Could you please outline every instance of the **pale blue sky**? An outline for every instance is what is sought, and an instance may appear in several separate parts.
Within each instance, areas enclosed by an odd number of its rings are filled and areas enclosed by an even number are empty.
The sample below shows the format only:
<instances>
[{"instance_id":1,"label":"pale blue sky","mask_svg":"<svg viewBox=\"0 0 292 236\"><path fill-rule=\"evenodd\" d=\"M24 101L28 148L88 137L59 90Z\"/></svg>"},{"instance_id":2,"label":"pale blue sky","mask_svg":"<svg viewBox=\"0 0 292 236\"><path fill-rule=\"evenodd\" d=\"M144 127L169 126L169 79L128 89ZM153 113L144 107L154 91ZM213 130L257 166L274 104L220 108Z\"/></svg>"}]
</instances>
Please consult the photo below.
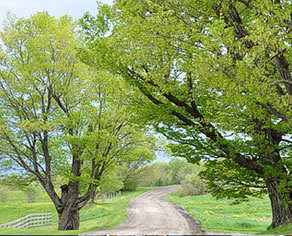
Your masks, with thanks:
<instances>
[{"instance_id":1,"label":"pale blue sky","mask_svg":"<svg viewBox=\"0 0 292 236\"><path fill-rule=\"evenodd\" d=\"M0 0L0 29L2 29L2 25L3 21L6 17L7 10L13 13L18 17L23 17L27 18L38 11L48 11L52 15L59 17L65 14L71 15L75 20L83 16L84 12L89 11L93 14L96 13L96 0ZM114 0L101 0L101 2L111 4Z\"/></svg>"}]
</instances>

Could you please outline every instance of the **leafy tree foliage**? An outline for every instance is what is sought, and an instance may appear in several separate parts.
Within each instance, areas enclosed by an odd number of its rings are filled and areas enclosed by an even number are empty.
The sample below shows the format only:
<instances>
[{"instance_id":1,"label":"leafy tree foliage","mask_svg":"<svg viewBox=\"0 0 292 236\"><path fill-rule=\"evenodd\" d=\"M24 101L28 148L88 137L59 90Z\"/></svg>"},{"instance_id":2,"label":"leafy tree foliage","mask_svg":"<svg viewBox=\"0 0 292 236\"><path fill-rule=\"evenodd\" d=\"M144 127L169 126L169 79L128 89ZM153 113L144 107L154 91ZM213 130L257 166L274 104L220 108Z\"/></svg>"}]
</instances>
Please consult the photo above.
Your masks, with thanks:
<instances>
[{"instance_id":1,"label":"leafy tree foliage","mask_svg":"<svg viewBox=\"0 0 292 236\"><path fill-rule=\"evenodd\" d=\"M24 191L26 198L26 199L28 203L32 203L36 202L37 198L37 192L35 187L31 186L29 187L27 187Z\"/></svg>"},{"instance_id":2,"label":"leafy tree foliage","mask_svg":"<svg viewBox=\"0 0 292 236\"><path fill-rule=\"evenodd\" d=\"M114 193L122 189L124 185L124 184L119 173L116 166L116 168L114 168L108 169L108 170L102 177L100 183L100 189L99 187L100 192L105 193Z\"/></svg>"},{"instance_id":3,"label":"leafy tree foliage","mask_svg":"<svg viewBox=\"0 0 292 236\"><path fill-rule=\"evenodd\" d=\"M152 147L151 151L147 146L138 148L134 148L127 153L127 157L125 161L119 166L121 174L121 177L123 181L124 185L123 189L126 190L132 190L136 189L139 183L139 182L144 175L143 167L144 167L156 158L153 151L155 147L155 140L152 136L145 137L146 140L147 138L147 143L152 143Z\"/></svg>"},{"instance_id":4,"label":"leafy tree foliage","mask_svg":"<svg viewBox=\"0 0 292 236\"><path fill-rule=\"evenodd\" d=\"M154 175L157 179L155 180L155 184L158 186L164 186L169 184L170 183L169 176L169 163L158 162L153 165L152 175Z\"/></svg>"},{"instance_id":5,"label":"leafy tree foliage","mask_svg":"<svg viewBox=\"0 0 292 236\"><path fill-rule=\"evenodd\" d=\"M142 171L142 176L140 180L139 181L139 186L164 186L168 185L169 180L168 177L168 164L163 162L157 162L153 164L140 169L140 174Z\"/></svg>"},{"instance_id":6,"label":"leafy tree foliage","mask_svg":"<svg viewBox=\"0 0 292 236\"><path fill-rule=\"evenodd\" d=\"M0 35L4 45L0 54L0 153L2 166L9 166L10 170L21 168L25 172L29 173L23 184L28 184L31 175L37 179L45 190L54 204L59 216L59 230L74 230L79 228L79 210L86 205L91 196L99 185L104 172L117 163L122 163L128 159L131 153L142 148L148 151L148 140L145 136L145 130L136 121L135 115L131 112L128 99L131 89L124 82L107 72L97 72L81 62L77 56L77 42L71 18L66 16L57 19L45 13L38 13L27 19L16 19L13 15L8 18L3 31ZM67 181L62 183L60 195L52 182L55 176ZM11 176L10 181L20 178Z\"/></svg>"},{"instance_id":7,"label":"leafy tree foliage","mask_svg":"<svg viewBox=\"0 0 292 236\"><path fill-rule=\"evenodd\" d=\"M168 173L169 183L172 184L179 184L185 179L187 175L192 173L197 170L194 169L194 165L191 164L186 162L185 160L177 158L172 158L170 162L168 164Z\"/></svg>"},{"instance_id":8,"label":"leafy tree foliage","mask_svg":"<svg viewBox=\"0 0 292 236\"><path fill-rule=\"evenodd\" d=\"M174 157L167 163L163 162L157 162L151 165L139 169L140 175L142 177L137 179L137 183L141 186L158 186L177 185L181 185L181 188L178 193L182 196L191 196L204 194L206 185L205 183L199 175L205 168L203 167L203 163L197 164L188 163L186 160L180 158Z\"/></svg>"},{"instance_id":9,"label":"leafy tree foliage","mask_svg":"<svg viewBox=\"0 0 292 236\"><path fill-rule=\"evenodd\" d=\"M112 7L106 6L100 7L97 18L86 14L81 23L86 34L87 46L92 56L106 68L122 76L145 95L144 103L138 104L138 109L146 120L173 142L172 149L175 154L186 158L190 161L209 160L205 176L209 182L209 186L218 197L243 197L260 194L264 191L268 192L271 201L273 217L272 225L275 227L292 221L292 187L291 174L292 170L291 147L292 88L291 67L291 0L270 0L266 1L254 0L193 1L165 0L139 0L135 1L117 0ZM106 27L100 28L106 23L111 32L105 34Z\"/></svg>"}]
</instances>

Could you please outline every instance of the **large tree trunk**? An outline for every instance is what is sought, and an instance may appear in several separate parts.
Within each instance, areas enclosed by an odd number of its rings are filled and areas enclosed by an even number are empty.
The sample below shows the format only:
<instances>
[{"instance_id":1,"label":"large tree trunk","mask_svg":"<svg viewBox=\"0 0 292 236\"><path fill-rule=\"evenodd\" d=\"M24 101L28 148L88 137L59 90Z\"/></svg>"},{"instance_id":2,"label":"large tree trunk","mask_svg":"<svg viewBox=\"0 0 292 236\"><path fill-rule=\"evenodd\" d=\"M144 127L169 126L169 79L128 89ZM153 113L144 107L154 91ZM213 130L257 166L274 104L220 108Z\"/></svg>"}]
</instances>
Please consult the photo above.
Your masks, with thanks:
<instances>
[{"instance_id":1,"label":"large tree trunk","mask_svg":"<svg viewBox=\"0 0 292 236\"><path fill-rule=\"evenodd\" d=\"M79 187L79 183L77 182L69 182L68 186L67 184L61 186L62 193L61 194L60 204L55 205L58 213L59 219L58 230L77 230L79 229L80 221L80 217L79 213L80 209L86 205L92 195L96 190L96 185L92 184L91 185L88 191L83 197L79 198L78 199Z\"/></svg>"},{"instance_id":2,"label":"large tree trunk","mask_svg":"<svg viewBox=\"0 0 292 236\"><path fill-rule=\"evenodd\" d=\"M58 215L59 215L59 219L58 230L77 230L79 229L80 221L79 211L77 207L73 205L69 204L67 206L67 203L63 210L59 210Z\"/></svg>"},{"instance_id":3,"label":"large tree trunk","mask_svg":"<svg viewBox=\"0 0 292 236\"><path fill-rule=\"evenodd\" d=\"M273 177L266 179L266 185L268 189L270 201L271 201L272 213L272 227L277 227L292 222L292 193L290 189L290 193L284 193L279 191L279 184L277 180ZM286 196L284 195L287 194Z\"/></svg>"},{"instance_id":4,"label":"large tree trunk","mask_svg":"<svg viewBox=\"0 0 292 236\"><path fill-rule=\"evenodd\" d=\"M79 229L80 221L79 211L78 204L77 204L79 184L75 182L69 182L68 186L67 184L61 186L62 193L61 196L61 205L57 208L59 219L58 229L61 230L77 230Z\"/></svg>"}]
</instances>

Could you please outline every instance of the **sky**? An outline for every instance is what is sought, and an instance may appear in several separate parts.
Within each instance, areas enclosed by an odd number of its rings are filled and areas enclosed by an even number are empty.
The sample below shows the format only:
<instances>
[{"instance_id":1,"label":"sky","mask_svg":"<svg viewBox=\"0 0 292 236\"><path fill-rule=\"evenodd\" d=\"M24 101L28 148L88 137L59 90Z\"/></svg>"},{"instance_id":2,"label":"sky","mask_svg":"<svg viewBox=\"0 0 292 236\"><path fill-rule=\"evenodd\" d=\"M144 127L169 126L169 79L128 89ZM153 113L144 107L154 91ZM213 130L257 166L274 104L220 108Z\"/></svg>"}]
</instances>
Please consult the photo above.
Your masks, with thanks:
<instances>
[{"instance_id":1,"label":"sky","mask_svg":"<svg viewBox=\"0 0 292 236\"><path fill-rule=\"evenodd\" d=\"M3 28L2 24L5 18L8 11L15 14L18 18L23 17L27 18L39 11L48 11L48 13L57 17L67 14L72 16L76 20L82 17L85 12L88 11L95 15L96 11L96 0L0 0L0 29ZM114 0L99 0L103 3L111 4Z\"/></svg>"}]
</instances>

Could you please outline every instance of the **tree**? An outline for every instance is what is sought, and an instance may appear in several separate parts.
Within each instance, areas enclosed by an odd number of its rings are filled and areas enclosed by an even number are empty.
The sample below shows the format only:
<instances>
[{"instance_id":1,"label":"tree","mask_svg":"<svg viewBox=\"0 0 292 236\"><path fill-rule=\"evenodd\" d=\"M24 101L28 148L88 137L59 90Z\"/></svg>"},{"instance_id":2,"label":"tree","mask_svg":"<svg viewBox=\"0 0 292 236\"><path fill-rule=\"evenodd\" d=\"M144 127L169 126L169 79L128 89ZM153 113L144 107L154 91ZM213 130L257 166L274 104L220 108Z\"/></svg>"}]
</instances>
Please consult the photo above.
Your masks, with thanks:
<instances>
[{"instance_id":1,"label":"tree","mask_svg":"<svg viewBox=\"0 0 292 236\"><path fill-rule=\"evenodd\" d=\"M79 228L79 210L85 206L99 185L101 178L107 169L112 167L117 162L121 162L127 158L125 154L134 148L147 147L144 128L135 122L135 118L130 109L128 95L132 91L125 83L107 72L96 71L82 63L77 56L77 42L71 18L66 15L57 19L45 13L37 13L28 19L9 17L0 35L4 45L0 55L0 148L1 166L8 166L18 174L17 178L9 178L10 181L20 179L22 174L26 172L24 184L28 183L30 177L37 179L47 193L54 204L59 217L58 230L75 230ZM59 194L53 183L55 175L67 181L61 185L61 194Z\"/></svg>"},{"instance_id":2,"label":"tree","mask_svg":"<svg viewBox=\"0 0 292 236\"><path fill-rule=\"evenodd\" d=\"M156 178L155 184L158 186L164 186L169 184L170 183L169 178L168 171L169 173L169 164L162 162L156 162L152 167L152 174L150 174L154 177L156 177L155 180Z\"/></svg>"},{"instance_id":3,"label":"tree","mask_svg":"<svg viewBox=\"0 0 292 236\"><path fill-rule=\"evenodd\" d=\"M36 191L35 186L30 186L25 189L24 190L24 191L26 198L27 203L32 203L36 202L37 198L37 189Z\"/></svg>"},{"instance_id":4,"label":"tree","mask_svg":"<svg viewBox=\"0 0 292 236\"><path fill-rule=\"evenodd\" d=\"M156 162L156 163L144 167L139 169L139 173L140 177L139 182L139 186L145 187L152 186L159 186L166 185L168 177L166 172L165 171L164 167L166 168L168 167L167 163ZM165 182L162 181L166 180L165 181Z\"/></svg>"},{"instance_id":5,"label":"tree","mask_svg":"<svg viewBox=\"0 0 292 236\"><path fill-rule=\"evenodd\" d=\"M6 186L1 186L0 184L0 202L3 203L7 202L9 199L10 189Z\"/></svg>"},{"instance_id":6,"label":"tree","mask_svg":"<svg viewBox=\"0 0 292 236\"><path fill-rule=\"evenodd\" d=\"M129 149L127 155L126 161L120 164L121 177L123 181L124 185L123 189L126 190L132 190L136 189L140 181L144 174L144 170L143 167L144 167L148 164L155 159L155 155L154 151L155 147L155 140L152 135L148 135L150 136L144 138L147 140L148 145L152 144L150 150L148 146L142 147L144 146L137 147L133 146L132 150Z\"/></svg>"},{"instance_id":7,"label":"tree","mask_svg":"<svg viewBox=\"0 0 292 236\"><path fill-rule=\"evenodd\" d=\"M124 185L118 170L117 171L117 167L113 167L115 168L108 169L108 171L102 176L100 186L100 192L105 193L114 193L122 189Z\"/></svg>"},{"instance_id":8,"label":"tree","mask_svg":"<svg viewBox=\"0 0 292 236\"><path fill-rule=\"evenodd\" d=\"M182 180L184 180L187 174L191 174L192 172L193 166L185 161L185 160L177 158L172 158L172 159L169 163L168 172L169 182L172 184L180 184Z\"/></svg>"},{"instance_id":9,"label":"tree","mask_svg":"<svg viewBox=\"0 0 292 236\"><path fill-rule=\"evenodd\" d=\"M292 190L291 171L292 167L291 146L292 89L291 66L291 0L272 0L266 1L254 0L216 1L140 0L136 1L118 0L112 7L106 6L101 7L96 18L87 14L81 22L86 36L87 46L91 51L91 55L103 63L103 67L122 76L145 95L145 101L138 109L149 122L160 132L173 141L172 147L174 154L187 158L190 162L207 161L206 172L215 171L216 175L205 175L213 191L220 191L221 196L245 197L251 194L257 195L263 192L255 189L262 189L269 193L273 214L272 226L276 227L292 221ZM107 35L102 31L111 28ZM227 172L219 171L223 166ZM99 27L107 23L107 27Z\"/></svg>"}]
</instances>

